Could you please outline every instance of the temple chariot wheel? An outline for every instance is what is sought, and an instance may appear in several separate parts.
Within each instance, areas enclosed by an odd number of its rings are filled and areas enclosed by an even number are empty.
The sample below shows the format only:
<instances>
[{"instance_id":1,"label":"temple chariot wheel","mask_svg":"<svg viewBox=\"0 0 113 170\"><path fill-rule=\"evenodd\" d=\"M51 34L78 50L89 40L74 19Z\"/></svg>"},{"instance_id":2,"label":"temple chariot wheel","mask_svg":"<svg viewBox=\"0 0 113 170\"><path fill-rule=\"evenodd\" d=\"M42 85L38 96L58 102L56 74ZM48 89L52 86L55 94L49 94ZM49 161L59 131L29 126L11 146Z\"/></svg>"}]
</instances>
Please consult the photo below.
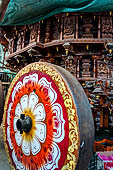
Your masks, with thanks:
<instances>
[{"instance_id":1,"label":"temple chariot wheel","mask_svg":"<svg viewBox=\"0 0 113 170\"><path fill-rule=\"evenodd\" d=\"M92 115L88 100L81 86L77 80L69 72L62 68L48 63L41 62L37 63L33 63L27 66L20 71L13 80L9 88L8 93L6 99L4 110L4 118L3 122L4 130L4 141L6 150L10 163L12 163L12 169L18 170L85 170L88 166L89 161L92 154L92 150L94 135L94 127Z\"/></svg>"},{"instance_id":2,"label":"temple chariot wheel","mask_svg":"<svg viewBox=\"0 0 113 170\"><path fill-rule=\"evenodd\" d=\"M2 82L0 80L0 126L2 121L3 116L3 112L4 102L3 91Z\"/></svg>"}]
</instances>

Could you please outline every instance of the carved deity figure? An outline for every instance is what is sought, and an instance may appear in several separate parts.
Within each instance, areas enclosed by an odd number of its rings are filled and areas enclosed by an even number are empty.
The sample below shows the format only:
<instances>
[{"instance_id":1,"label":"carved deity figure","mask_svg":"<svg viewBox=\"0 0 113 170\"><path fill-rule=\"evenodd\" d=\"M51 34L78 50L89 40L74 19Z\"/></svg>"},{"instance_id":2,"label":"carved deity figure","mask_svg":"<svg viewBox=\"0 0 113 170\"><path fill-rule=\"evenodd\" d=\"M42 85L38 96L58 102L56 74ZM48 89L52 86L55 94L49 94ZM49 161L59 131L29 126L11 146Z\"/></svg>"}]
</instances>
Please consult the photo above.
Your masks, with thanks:
<instances>
[{"instance_id":1,"label":"carved deity figure","mask_svg":"<svg viewBox=\"0 0 113 170\"><path fill-rule=\"evenodd\" d=\"M64 38L68 37L73 38L74 38L74 32L75 22L75 18L73 17L68 17L64 18Z\"/></svg>"},{"instance_id":2,"label":"carved deity figure","mask_svg":"<svg viewBox=\"0 0 113 170\"><path fill-rule=\"evenodd\" d=\"M30 43L33 42L35 42L37 38L37 27L39 26L35 25L32 25L30 31L31 29L30 38Z\"/></svg>"}]
</instances>

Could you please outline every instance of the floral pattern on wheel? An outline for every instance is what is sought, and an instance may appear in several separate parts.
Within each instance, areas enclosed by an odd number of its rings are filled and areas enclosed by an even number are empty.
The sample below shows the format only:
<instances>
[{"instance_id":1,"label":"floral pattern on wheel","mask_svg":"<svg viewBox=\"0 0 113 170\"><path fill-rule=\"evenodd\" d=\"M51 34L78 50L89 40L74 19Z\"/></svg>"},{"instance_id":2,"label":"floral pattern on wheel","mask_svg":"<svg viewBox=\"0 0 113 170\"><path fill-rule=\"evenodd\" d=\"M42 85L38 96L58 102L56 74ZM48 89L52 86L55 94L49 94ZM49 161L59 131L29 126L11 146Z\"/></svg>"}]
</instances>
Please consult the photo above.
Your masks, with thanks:
<instances>
[{"instance_id":1,"label":"floral pattern on wheel","mask_svg":"<svg viewBox=\"0 0 113 170\"><path fill-rule=\"evenodd\" d=\"M66 122L68 117L64 116L65 111L62 97L58 91L58 88L56 91L56 86L52 80L45 75L40 75L37 71L36 73L30 73L27 75L22 77L15 85L11 93L7 113L7 139L9 147L12 151L11 156L13 161L16 168L20 170L32 170L37 168L41 170L49 170L60 169L65 159L65 155L63 158L62 154L67 153L67 150L63 151L62 144L66 144L68 147L68 138L65 134L65 128L69 128L68 127L65 122ZM28 133L24 132L21 134L17 127L17 120L20 119L22 114L31 118L32 122L32 128ZM19 159L21 156L21 162ZM27 162L25 161L27 158Z\"/></svg>"}]
</instances>

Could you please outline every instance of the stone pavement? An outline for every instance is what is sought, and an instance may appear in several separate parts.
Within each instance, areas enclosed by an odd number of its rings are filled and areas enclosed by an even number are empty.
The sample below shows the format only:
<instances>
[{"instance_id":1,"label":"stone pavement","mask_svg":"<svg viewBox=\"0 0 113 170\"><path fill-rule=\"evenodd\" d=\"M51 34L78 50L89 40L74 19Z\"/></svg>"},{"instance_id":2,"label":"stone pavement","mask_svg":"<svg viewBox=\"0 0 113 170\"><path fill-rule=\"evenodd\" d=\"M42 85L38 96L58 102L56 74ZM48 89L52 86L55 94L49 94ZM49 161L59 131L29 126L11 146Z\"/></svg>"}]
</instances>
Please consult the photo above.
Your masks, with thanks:
<instances>
[{"instance_id":1,"label":"stone pavement","mask_svg":"<svg viewBox=\"0 0 113 170\"><path fill-rule=\"evenodd\" d=\"M4 147L3 136L2 124L0 127L0 170L11 170L10 166L8 162L8 161Z\"/></svg>"}]
</instances>

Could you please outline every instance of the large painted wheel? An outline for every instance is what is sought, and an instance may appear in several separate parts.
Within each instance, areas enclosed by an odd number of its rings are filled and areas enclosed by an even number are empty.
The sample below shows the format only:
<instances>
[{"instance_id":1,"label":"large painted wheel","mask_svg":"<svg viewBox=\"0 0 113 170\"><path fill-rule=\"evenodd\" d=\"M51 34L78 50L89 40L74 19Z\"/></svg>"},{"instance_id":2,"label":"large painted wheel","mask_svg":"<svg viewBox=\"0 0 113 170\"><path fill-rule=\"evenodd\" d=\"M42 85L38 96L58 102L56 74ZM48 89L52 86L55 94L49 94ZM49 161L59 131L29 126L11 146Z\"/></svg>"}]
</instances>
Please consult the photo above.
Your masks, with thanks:
<instances>
[{"instance_id":1,"label":"large painted wheel","mask_svg":"<svg viewBox=\"0 0 113 170\"><path fill-rule=\"evenodd\" d=\"M4 113L4 123L3 121L4 129L4 139L6 151L8 155L9 161L12 165L12 169L19 170L84 170L87 168L90 158L92 154L92 150L94 134L94 128L92 116L89 104L86 96L82 88L77 80L68 72L60 67L47 63L40 63L34 63L27 66L20 71L13 80L8 91L8 93L5 104Z\"/></svg>"},{"instance_id":2,"label":"large painted wheel","mask_svg":"<svg viewBox=\"0 0 113 170\"><path fill-rule=\"evenodd\" d=\"M0 126L2 121L3 115L3 110L4 100L3 93L2 82L0 80Z\"/></svg>"}]
</instances>

